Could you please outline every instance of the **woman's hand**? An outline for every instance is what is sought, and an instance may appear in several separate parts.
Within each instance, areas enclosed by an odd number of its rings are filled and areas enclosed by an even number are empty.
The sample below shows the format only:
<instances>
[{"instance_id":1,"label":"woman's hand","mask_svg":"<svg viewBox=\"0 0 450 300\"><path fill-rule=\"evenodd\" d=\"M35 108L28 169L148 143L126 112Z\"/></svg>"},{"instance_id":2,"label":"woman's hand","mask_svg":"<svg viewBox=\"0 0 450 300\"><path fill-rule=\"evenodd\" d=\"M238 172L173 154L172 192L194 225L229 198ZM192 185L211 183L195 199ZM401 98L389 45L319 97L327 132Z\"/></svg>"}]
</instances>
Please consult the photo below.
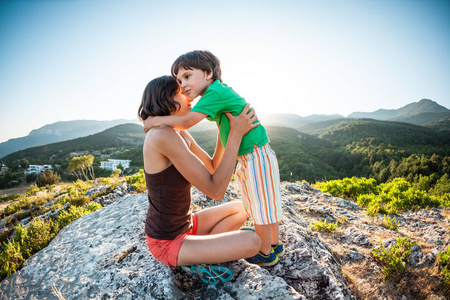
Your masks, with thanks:
<instances>
[{"instance_id":1,"label":"woman's hand","mask_svg":"<svg viewBox=\"0 0 450 300\"><path fill-rule=\"evenodd\" d=\"M250 104L247 104L242 111L238 116L234 116L228 112L225 113L228 118L229 118L230 124L231 129L230 134L233 132L238 135L242 136L249 132L252 129L260 125L260 123L257 119L257 117L253 108L250 109Z\"/></svg>"}]
</instances>

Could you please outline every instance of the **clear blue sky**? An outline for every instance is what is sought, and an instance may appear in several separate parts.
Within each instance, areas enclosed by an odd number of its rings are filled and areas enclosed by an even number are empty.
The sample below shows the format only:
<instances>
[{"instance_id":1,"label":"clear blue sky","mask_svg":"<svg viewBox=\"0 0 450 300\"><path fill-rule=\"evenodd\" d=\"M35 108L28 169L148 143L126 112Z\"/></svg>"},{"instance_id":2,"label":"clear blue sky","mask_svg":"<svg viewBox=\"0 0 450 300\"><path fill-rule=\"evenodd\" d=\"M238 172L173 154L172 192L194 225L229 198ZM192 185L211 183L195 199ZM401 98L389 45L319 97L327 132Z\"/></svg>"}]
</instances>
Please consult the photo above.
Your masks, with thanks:
<instances>
[{"instance_id":1,"label":"clear blue sky","mask_svg":"<svg viewBox=\"0 0 450 300\"><path fill-rule=\"evenodd\" d=\"M196 49L208 49L221 59L224 82L231 86L256 108L258 115L273 113L293 113L303 116L314 114L340 114L346 116L355 111L371 112L380 108L395 109L427 97L450 109L450 1L388 0L242 1L232 1L72 0L0 0L0 142L27 135L31 130L59 121L83 119L108 120L121 118L135 119L144 86L153 78L170 73L170 65L181 54Z\"/></svg>"}]
</instances>

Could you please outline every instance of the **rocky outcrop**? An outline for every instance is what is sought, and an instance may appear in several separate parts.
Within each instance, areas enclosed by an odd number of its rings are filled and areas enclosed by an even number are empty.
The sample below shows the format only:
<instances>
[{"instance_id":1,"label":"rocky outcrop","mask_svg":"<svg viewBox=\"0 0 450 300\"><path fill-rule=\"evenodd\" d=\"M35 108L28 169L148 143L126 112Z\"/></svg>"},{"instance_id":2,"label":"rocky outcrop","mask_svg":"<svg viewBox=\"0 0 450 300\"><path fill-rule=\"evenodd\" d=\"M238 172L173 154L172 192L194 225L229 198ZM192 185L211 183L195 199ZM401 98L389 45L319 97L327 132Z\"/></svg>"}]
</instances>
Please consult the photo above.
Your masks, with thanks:
<instances>
[{"instance_id":1,"label":"rocky outcrop","mask_svg":"<svg viewBox=\"0 0 450 300\"><path fill-rule=\"evenodd\" d=\"M127 194L100 210L82 217L65 227L48 246L27 260L22 269L0 283L0 299L58 299L58 293L67 299L189 299L193 298L202 299L356 299L347 286L341 271L341 264L345 261L355 262L367 259L370 248L380 240L374 234L388 230L376 224L362 221L363 211L357 204L322 193L303 181L302 183L283 183L283 222L280 228L281 239L286 246L286 253L276 266L267 268L252 265L243 260L226 263L234 272L234 278L228 283L215 286L209 286L175 268L165 266L152 257L146 245L143 222L148 204L145 194ZM442 251L449 242L448 221L437 210L404 214L398 217L400 224L413 227L419 217L422 225L414 234L427 233L426 237L434 248L432 252L426 253L418 246L412 252L414 264L416 268L434 263L438 251ZM332 220L347 220L342 235L334 237L334 241L343 245L339 250L333 249L333 244L325 240L322 235L309 229L313 218ZM194 188L192 192L194 210L222 203L208 198ZM238 200L239 196L233 183L231 184L223 201Z\"/></svg>"}]
</instances>

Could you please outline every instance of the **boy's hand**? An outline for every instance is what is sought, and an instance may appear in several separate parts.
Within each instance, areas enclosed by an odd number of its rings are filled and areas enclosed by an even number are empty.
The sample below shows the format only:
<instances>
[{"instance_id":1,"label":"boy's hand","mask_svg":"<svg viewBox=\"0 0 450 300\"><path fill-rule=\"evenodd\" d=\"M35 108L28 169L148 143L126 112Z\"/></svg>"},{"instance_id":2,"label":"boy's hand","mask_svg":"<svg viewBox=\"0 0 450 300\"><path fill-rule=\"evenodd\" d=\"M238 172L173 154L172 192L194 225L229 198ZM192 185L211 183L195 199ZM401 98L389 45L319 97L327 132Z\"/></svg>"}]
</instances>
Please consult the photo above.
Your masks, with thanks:
<instances>
[{"instance_id":1,"label":"boy's hand","mask_svg":"<svg viewBox=\"0 0 450 300\"><path fill-rule=\"evenodd\" d=\"M155 118L151 116L148 116L143 122L144 126L144 130L146 133L153 127L155 127L154 123L152 123L152 120Z\"/></svg>"},{"instance_id":2,"label":"boy's hand","mask_svg":"<svg viewBox=\"0 0 450 300\"><path fill-rule=\"evenodd\" d=\"M242 111L238 116L233 116L231 113L227 112L225 113L228 118L229 117L231 130L236 132L237 133L242 134L242 136L249 132L250 130L260 125L260 121L257 121L257 117L253 108L249 111L250 107L250 104L247 104Z\"/></svg>"}]
</instances>

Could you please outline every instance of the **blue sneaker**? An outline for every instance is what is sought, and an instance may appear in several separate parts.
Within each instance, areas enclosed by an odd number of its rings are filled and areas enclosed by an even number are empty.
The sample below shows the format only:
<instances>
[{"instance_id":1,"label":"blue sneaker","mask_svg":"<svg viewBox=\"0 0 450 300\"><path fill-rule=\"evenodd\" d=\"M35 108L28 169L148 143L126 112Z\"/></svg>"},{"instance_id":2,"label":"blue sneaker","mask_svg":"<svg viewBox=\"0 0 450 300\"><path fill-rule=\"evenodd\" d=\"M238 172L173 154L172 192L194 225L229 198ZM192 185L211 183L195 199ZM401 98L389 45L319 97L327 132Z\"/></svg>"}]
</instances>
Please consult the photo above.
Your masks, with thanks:
<instances>
[{"instance_id":1,"label":"blue sneaker","mask_svg":"<svg viewBox=\"0 0 450 300\"><path fill-rule=\"evenodd\" d=\"M250 227L242 227L238 230L246 230L256 232L254 228Z\"/></svg>"},{"instance_id":2,"label":"blue sneaker","mask_svg":"<svg viewBox=\"0 0 450 300\"><path fill-rule=\"evenodd\" d=\"M182 269L188 273L194 274L200 277L202 281L208 284L212 284L214 285L220 282L224 283L232 279L233 275L233 271L229 268L224 266L218 265L192 265L188 266L182 266Z\"/></svg>"},{"instance_id":3,"label":"blue sneaker","mask_svg":"<svg viewBox=\"0 0 450 300\"><path fill-rule=\"evenodd\" d=\"M268 255L264 255L264 254L260 252L254 256L246 259L249 263L256 264L260 266L270 266L274 265L278 263L278 258L273 249L271 249L271 251Z\"/></svg>"},{"instance_id":4,"label":"blue sneaker","mask_svg":"<svg viewBox=\"0 0 450 300\"><path fill-rule=\"evenodd\" d=\"M278 257L280 257L284 255L285 254L285 250L284 246L280 240L275 246L273 245L272 244L272 248L277 256Z\"/></svg>"}]
</instances>

